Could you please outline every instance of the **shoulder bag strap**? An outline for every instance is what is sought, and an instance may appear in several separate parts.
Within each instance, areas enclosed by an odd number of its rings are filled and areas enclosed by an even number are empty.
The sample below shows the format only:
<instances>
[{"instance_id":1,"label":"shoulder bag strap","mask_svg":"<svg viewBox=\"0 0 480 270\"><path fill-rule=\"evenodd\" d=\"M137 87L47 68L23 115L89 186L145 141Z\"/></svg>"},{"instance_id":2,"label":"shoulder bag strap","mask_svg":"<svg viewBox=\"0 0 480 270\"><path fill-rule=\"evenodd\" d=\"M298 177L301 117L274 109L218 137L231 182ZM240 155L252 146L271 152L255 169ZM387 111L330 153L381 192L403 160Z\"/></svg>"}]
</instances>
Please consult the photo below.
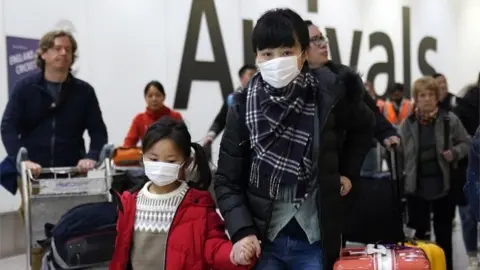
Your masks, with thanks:
<instances>
[{"instance_id":1,"label":"shoulder bag strap","mask_svg":"<svg viewBox=\"0 0 480 270\"><path fill-rule=\"evenodd\" d=\"M447 114L443 117L444 133L444 142L443 149L445 150L449 150L450 148L450 118L447 111Z\"/></svg>"}]
</instances>

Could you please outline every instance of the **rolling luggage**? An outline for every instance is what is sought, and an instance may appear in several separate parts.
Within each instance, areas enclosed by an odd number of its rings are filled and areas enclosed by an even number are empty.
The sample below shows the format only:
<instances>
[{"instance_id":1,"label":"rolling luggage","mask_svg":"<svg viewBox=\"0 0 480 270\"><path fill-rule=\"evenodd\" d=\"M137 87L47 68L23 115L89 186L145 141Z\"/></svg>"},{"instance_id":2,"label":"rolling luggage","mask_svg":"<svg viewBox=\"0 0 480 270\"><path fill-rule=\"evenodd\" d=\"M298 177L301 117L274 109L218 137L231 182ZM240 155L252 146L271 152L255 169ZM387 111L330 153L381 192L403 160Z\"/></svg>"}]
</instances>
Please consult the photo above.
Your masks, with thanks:
<instances>
[{"instance_id":1,"label":"rolling luggage","mask_svg":"<svg viewBox=\"0 0 480 270\"><path fill-rule=\"evenodd\" d=\"M355 183L350 193L347 197L349 201L349 209L346 215L346 225L343 231L342 236L343 240L351 242L364 243L376 243L380 241L388 243L395 243L404 240L403 227L397 225L400 213L398 213L396 200L391 199L401 195L397 195L396 180L402 185L402 177L393 174L393 171L382 172L380 165L375 173L367 175L362 175ZM402 171L397 164L396 152L392 152L391 154L389 163L397 165L395 173ZM380 143L376 149L380 150ZM379 165L382 162L378 161Z\"/></svg>"},{"instance_id":2,"label":"rolling luggage","mask_svg":"<svg viewBox=\"0 0 480 270\"><path fill-rule=\"evenodd\" d=\"M424 241L415 241L406 237L404 233L404 215L405 203L402 192L403 188L403 183L397 160L398 155L396 149L396 145L390 152L391 170L390 179L391 177L390 185L385 185L384 190L392 197L384 202L377 202L379 205L371 205L362 212L379 207L383 209L389 200L392 207L390 210L393 224L386 228L379 228L384 232L392 232L386 236L381 233L376 236L372 229L366 229L370 243L390 243L390 245L378 245L369 244L365 248L349 249L344 249L341 251L340 258L334 266L334 270L401 270L407 269L412 270L422 269L437 270L446 270L446 265L445 254L440 247L432 243L428 243ZM366 220L353 220L354 224L358 223L362 224ZM378 193L372 194L364 194L365 198L374 196ZM381 216L373 219L382 224L379 220L385 217ZM387 191L389 186L390 192Z\"/></svg>"},{"instance_id":3,"label":"rolling luggage","mask_svg":"<svg viewBox=\"0 0 480 270\"><path fill-rule=\"evenodd\" d=\"M340 260L335 263L333 270L401 270L405 269L412 270L430 270L430 264L428 259L423 251L414 247L392 245L392 246L375 245L371 244L364 248L359 248L343 249L340 256Z\"/></svg>"},{"instance_id":4,"label":"rolling luggage","mask_svg":"<svg viewBox=\"0 0 480 270\"><path fill-rule=\"evenodd\" d=\"M433 270L442 270L446 269L446 262L445 255L443 249L434 243L423 241L418 241L410 240L404 245L409 246L416 247L420 249L424 252L430 263L430 269Z\"/></svg>"}]
</instances>

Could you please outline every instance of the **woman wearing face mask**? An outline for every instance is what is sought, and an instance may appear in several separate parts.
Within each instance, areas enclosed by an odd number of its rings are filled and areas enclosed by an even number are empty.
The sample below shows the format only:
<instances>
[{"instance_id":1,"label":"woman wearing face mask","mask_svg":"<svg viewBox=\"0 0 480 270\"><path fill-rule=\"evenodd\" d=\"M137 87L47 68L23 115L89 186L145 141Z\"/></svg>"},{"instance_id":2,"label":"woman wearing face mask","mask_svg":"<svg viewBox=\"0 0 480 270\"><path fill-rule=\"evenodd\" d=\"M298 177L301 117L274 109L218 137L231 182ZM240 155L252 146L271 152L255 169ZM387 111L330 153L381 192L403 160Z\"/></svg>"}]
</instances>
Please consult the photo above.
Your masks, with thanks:
<instances>
[{"instance_id":1,"label":"woman wearing face mask","mask_svg":"<svg viewBox=\"0 0 480 270\"><path fill-rule=\"evenodd\" d=\"M299 15L288 9L276 9L267 12L258 20L252 35L252 43L260 72L253 77L244 91L236 93L227 118L225 131L221 143L215 182L215 191L217 202L234 243L233 252L241 251L240 247L254 244L254 256L260 257L255 269L281 270L285 269L308 270L331 269L340 250L342 222L345 211L346 196L358 178L362 162L371 145L373 114L362 102L363 87L348 87L357 82L358 76L352 73L340 73L337 78L340 83L328 89L320 87L317 80L313 77L305 60L305 52L309 44L309 33L306 25Z\"/></svg>"},{"instance_id":2,"label":"woman wearing face mask","mask_svg":"<svg viewBox=\"0 0 480 270\"><path fill-rule=\"evenodd\" d=\"M223 222L216 212L213 199L208 191L202 191L196 188L207 188L211 180L211 174L207 158L200 144L192 143L190 135L184 123L165 117L149 127L142 141L143 159L145 174L149 181L144 186L125 192L120 198L117 228L118 233L115 250L109 270L157 270L162 269L169 270L246 269L245 265L251 263L243 258L251 256L247 248L241 247L241 252L235 257L231 256L232 245L225 233ZM186 168L191 168L197 181L183 181L193 175L187 175ZM191 156L192 147L195 153L193 160Z\"/></svg>"}]
</instances>

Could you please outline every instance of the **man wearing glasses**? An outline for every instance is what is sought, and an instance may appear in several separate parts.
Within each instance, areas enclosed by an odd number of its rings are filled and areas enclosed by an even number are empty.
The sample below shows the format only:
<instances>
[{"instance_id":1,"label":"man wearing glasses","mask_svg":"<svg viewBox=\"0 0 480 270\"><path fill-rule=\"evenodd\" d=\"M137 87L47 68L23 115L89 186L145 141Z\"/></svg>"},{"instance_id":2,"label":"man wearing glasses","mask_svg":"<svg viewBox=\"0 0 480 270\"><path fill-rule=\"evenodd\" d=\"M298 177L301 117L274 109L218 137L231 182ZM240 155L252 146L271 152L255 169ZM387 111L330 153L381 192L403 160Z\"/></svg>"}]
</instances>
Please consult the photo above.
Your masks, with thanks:
<instances>
[{"instance_id":1,"label":"man wearing glasses","mask_svg":"<svg viewBox=\"0 0 480 270\"><path fill-rule=\"evenodd\" d=\"M328 59L329 52L328 51L328 38L322 34L318 27L309 20L305 21L308 27L310 38L310 45L307 51L308 58L308 62L313 74L317 77L327 78L331 79L327 82L322 82L328 85L335 85L337 74L345 72L351 68L340 64L334 63ZM374 137L386 147L388 148L394 143L398 144L400 141L395 129L385 118L376 105L375 101L368 94L364 94L363 100L366 104L375 114L376 123L374 130ZM360 87L364 88L361 78L359 76L357 80ZM321 73L325 76L320 76Z\"/></svg>"}]
</instances>

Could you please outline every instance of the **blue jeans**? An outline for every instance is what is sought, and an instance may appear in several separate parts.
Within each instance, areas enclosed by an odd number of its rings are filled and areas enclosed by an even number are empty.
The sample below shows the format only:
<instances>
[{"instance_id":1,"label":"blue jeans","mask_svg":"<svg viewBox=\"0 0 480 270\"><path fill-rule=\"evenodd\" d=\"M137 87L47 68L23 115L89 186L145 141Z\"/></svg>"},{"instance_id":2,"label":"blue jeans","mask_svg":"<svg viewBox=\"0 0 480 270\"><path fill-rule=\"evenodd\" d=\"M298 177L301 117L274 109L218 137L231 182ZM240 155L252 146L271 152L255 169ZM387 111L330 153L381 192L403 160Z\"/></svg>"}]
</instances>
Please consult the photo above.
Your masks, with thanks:
<instances>
[{"instance_id":1,"label":"blue jeans","mask_svg":"<svg viewBox=\"0 0 480 270\"><path fill-rule=\"evenodd\" d=\"M255 270L322 270L323 258L321 245L319 241L312 244L286 236L279 235L273 242L266 241L262 245L261 255L255 266Z\"/></svg>"},{"instance_id":2,"label":"blue jeans","mask_svg":"<svg viewBox=\"0 0 480 270\"><path fill-rule=\"evenodd\" d=\"M460 206L459 209L462 226L463 233L463 237L466 249L469 256L476 256L478 251L478 232L477 223L474 219L469 206Z\"/></svg>"}]
</instances>

